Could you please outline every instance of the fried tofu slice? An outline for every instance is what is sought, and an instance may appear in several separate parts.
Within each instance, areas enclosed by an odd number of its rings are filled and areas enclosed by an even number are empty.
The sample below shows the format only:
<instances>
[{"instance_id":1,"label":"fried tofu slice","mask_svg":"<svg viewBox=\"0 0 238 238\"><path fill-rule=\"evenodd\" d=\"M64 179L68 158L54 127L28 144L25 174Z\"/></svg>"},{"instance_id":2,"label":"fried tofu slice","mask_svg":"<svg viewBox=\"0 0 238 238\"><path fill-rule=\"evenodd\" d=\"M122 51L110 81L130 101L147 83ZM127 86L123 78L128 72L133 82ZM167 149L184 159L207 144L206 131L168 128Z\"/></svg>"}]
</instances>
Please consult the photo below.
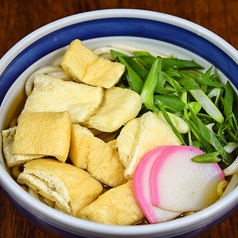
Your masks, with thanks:
<instances>
[{"instance_id":1,"label":"fried tofu slice","mask_svg":"<svg viewBox=\"0 0 238 238\"><path fill-rule=\"evenodd\" d=\"M102 101L104 93L102 87L95 87L87 85L77 83L70 81L65 81L45 75L36 75L34 82L34 87L32 92L26 101L25 105L23 109L22 114L28 112L38 112L51 111L55 112L68 111L70 114L72 123L78 123L83 122L89 118L97 109Z\"/></svg>"},{"instance_id":2,"label":"fried tofu slice","mask_svg":"<svg viewBox=\"0 0 238 238\"><path fill-rule=\"evenodd\" d=\"M70 143L71 133L71 121L70 116L68 112L37 112L35 113L25 113L20 116L19 119L14 140L12 146L11 154L19 155L23 155L52 156L56 158L60 161L65 162L68 156Z\"/></svg>"},{"instance_id":3,"label":"fried tofu slice","mask_svg":"<svg viewBox=\"0 0 238 238\"><path fill-rule=\"evenodd\" d=\"M133 188L132 179L126 183L115 188L110 189L89 205L84 208L79 212L78 217L88 220L100 223L112 225L132 225L137 223L142 220L144 216L140 208L135 199L133 192Z\"/></svg>"},{"instance_id":4,"label":"fried tofu slice","mask_svg":"<svg viewBox=\"0 0 238 238\"><path fill-rule=\"evenodd\" d=\"M95 54L83 44L80 40L76 39L70 43L70 44L64 55L62 60L61 65L64 71L76 81L80 82L83 78L86 73L88 67L96 62L99 57L99 56Z\"/></svg>"},{"instance_id":5,"label":"fried tofu slice","mask_svg":"<svg viewBox=\"0 0 238 238\"><path fill-rule=\"evenodd\" d=\"M76 216L81 209L88 205L92 202L100 195L103 190L103 186L87 172L72 165L65 163L60 162L56 160L44 158L31 161L25 164L23 172L18 176L17 181L19 183L28 185L31 189L40 194L51 201L55 202L56 206L62 211L66 213L71 215Z\"/></svg>"},{"instance_id":6,"label":"fried tofu slice","mask_svg":"<svg viewBox=\"0 0 238 238\"><path fill-rule=\"evenodd\" d=\"M119 159L119 155L117 149L109 144L98 138L94 136L92 132L86 128L81 126L78 124L72 124L71 142L69 156L71 160L74 165L80 168L85 169L95 178L105 184L111 187L115 187L122 184L126 182L126 180L124 177L124 170L125 168Z\"/></svg>"},{"instance_id":7,"label":"fried tofu slice","mask_svg":"<svg viewBox=\"0 0 238 238\"><path fill-rule=\"evenodd\" d=\"M97 61L92 65L88 67L85 75L82 80L83 82L87 84L96 86L100 86L104 88L110 88L118 83L123 74L125 70L125 66L122 64L118 62L113 62L107 59L100 57L99 57Z\"/></svg>"},{"instance_id":8,"label":"fried tofu slice","mask_svg":"<svg viewBox=\"0 0 238 238\"><path fill-rule=\"evenodd\" d=\"M104 97L100 106L96 112L86 120L83 124L84 125L89 128L93 128L103 132L113 132L117 130L126 123L131 120L135 118L138 114L141 108L142 104L142 100L139 94L129 89L122 88L118 87L112 87L112 88L105 90Z\"/></svg>"},{"instance_id":9,"label":"fried tofu slice","mask_svg":"<svg viewBox=\"0 0 238 238\"><path fill-rule=\"evenodd\" d=\"M123 64L105 59L95 54L83 44L80 40L76 39L76 40L72 41L69 46L62 60L61 65L65 72L77 82L82 82L89 85L98 86L105 88L109 88L113 86L118 83L125 70L125 66Z\"/></svg>"},{"instance_id":10,"label":"fried tofu slice","mask_svg":"<svg viewBox=\"0 0 238 238\"><path fill-rule=\"evenodd\" d=\"M168 124L151 112L147 112L140 117L128 122L122 130L117 138L117 145L120 157L121 160L125 167L125 172L124 176L128 179L133 178L134 171L137 165L146 153L157 147L167 145L181 145L181 143Z\"/></svg>"},{"instance_id":11,"label":"fried tofu slice","mask_svg":"<svg viewBox=\"0 0 238 238\"><path fill-rule=\"evenodd\" d=\"M12 154L12 147L14 140L16 132L16 128L17 128L16 126L5 130L2 130L3 149L3 151L6 161L8 167L19 166L31 160L43 157L44 156L38 155L24 155Z\"/></svg>"}]
</instances>

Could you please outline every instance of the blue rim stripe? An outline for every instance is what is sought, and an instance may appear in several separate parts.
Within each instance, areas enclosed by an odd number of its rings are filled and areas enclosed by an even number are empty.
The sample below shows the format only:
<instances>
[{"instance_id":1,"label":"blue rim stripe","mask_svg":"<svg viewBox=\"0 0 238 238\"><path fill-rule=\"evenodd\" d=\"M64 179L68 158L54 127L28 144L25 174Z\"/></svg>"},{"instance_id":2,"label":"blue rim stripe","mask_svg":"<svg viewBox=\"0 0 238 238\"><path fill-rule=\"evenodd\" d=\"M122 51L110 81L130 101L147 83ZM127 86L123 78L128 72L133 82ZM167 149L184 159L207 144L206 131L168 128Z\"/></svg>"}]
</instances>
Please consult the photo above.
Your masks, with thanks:
<instances>
[{"instance_id":1,"label":"blue rim stripe","mask_svg":"<svg viewBox=\"0 0 238 238\"><path fill-rule=\"evenodd\" d=\"M184 48L200 56L208 61L223 72L238 89L238 82L235 78L238 73L238 65L229 56L215 45L194 33L179 27L158 21L135 18L109 18L107 19L100 19L83 22L62 28L43 37L28 47L18 55L16 57L7 67L0 77L0 86L1 90L0 101L1 103L7 91L20 74L26 70L32 63L51 52L67 45L73 40L77 38L83 40L101 37L118 36L131 36L148 38L171 43Z\"/></svg>"}]
</instances>

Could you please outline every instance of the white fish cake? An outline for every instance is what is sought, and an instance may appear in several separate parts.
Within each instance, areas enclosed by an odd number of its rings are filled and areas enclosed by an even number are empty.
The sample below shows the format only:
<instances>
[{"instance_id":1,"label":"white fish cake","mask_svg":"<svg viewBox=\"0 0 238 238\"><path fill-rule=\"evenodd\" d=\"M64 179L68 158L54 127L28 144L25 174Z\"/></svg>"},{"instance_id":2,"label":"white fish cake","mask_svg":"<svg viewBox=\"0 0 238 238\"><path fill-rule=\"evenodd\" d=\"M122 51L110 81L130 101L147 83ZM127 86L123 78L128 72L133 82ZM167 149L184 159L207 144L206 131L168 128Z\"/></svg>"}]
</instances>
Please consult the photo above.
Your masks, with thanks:
<instances>
[{"instance_id":1,"label":"white fish cake","mask_svg":"<svg viewBox=\"0 0 238 238\"><path fill-rule=\"evenodd\" d=\"M104 97L100 106L96 112L86 120L83 124L84 125L89 128L93 128L103 132L112 132L117 130L126 123L131 120L135 118L138 114L141 108L142 104L142 100L139 94L129 89L122 88L118 87L112 87L112 88L105 90Z\"/></svg>"},{"instance_id":2,"label":"white fish cake","mask_svg":"<svg viewBox=\"0 0 238 238\"><path fill-rule=\"evenodd\" d=\"M115 187L124 183L127 181L124 177L124 170L125 168L121 161L120 161L118 152L116 148L96 137L88 129L77 124L72 124L71 142L69 156L71 160L74 165L80 168L85 169L95 178L105 184L111 187Z\"/></svg>"},{"instance_id":3,"label":"white fish cake","mask_svg":"<svg viewBox=\"0 0 238 238\"><path fill-rule=\"evenodd\" d=\"M72 123L76 123L83 122L89 118L96 111L100 104L102 100L104 93L102 87L96 87L83 84L76 83L71 81L65 81L45 75L36 75L34 82L34 87L32 92L26 101L25 105L23 109L22 114L28 112L36 112L51 111L55 112L68 111L70 114Z\"/></svg>"},{"instance_id":4,"label":"white fish cake","mask_svg":"<svg viewBox=\"0 0 238 238\"><path fill-rule=\"evenodd\" d=\"M168 124L151 112L147 112L140 117L129 122L125 126L121 131L117 139L117 145L120 157L125 167L125 172L124 176L128 179L133 178L134 171L137 165L146 153L155 148L160 146L169 145L181 145L181 143Z\"/></svg>"},{"instance_id":5,"label":"white fish cake","mask_svg":"<svg viewBox=\"0 0 238 238\"><path fill-rule=\"evenodd\" d=\"M19 120L11 152L14 154L27 155L31 155L52 156L63 162L65 162L68 156L70 144L71 132L71 123L70 116L68 112L38 112L34 113L28 113L22 114L19 118Z\"/></svg>"},{"instance_id":6,"label":"white fish cake","mask_svg":"<svg viewBox=\"0 0 238 238\"><path fill-rule=\"evenodd\" d=\"M63 163L53 159L42 158L25 163L23 172L18 176L17 182L21 184L25 184L35 191L51 201L55 202L58 207L64 212L72 215L77 216L78 212L93 201L100 195L103 190L102 184L95 179L87 172L72 165L65 163Z\"/></svg>"},{"instance_id":7,"label":"white fish cake","mask_svg":"<svg viewBox=\"0 0 238 238\"><path fill-rule=\"evenodd\" d=\"M115 188L110 189L89 205L84 208L79 212L78 217L88 220L100 223L112 225L132 225L137 223L141 221L144 217L144 216L138 204L137 203L133 193L133 185L131 180L126 183Z\"/></svg>"}]
</instances>

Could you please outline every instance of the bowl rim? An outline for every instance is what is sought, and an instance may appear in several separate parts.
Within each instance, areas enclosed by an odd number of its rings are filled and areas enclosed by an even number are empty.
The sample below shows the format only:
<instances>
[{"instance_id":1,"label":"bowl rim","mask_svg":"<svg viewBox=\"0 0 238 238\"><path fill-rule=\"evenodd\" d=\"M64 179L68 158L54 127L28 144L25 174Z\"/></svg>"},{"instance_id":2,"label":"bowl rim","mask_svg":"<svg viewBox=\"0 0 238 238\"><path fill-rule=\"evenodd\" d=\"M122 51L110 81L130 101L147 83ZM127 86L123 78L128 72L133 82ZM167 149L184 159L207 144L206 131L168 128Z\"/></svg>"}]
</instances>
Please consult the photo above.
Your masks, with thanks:
<instances>
[{"instance_id":1,"label":"bowl rim","mask_svg":"<svg viewBox=\"0 0 238 238\"><path fill-rule=\"evenodd\" d=\"M214 43L223 50L238 64L238 54L236 49L220 37L209 30L197 24L179 17L163 13L148 10L134 9L127 9L121 8L119 9L107 9L90 11L76 14L62 18L39 28L26 36L17 43L4 55L0 61L0 75L1 75L6 66L10 63L14 56L20 54L22 50L34 42L34 41L39 39L55 30L63 28L76 22L81 22L96 19L122 17L126 17L157 20L174 25L178 25L178 21L180 27L192 32ZM23 192L21 187L14 181L6 171L1 164L0 169L0 177L1 185L6 192L11 195L13 199L17 201L22 206L27 210L43 218L46 214L49 223L60 224L67 230L73 229L76 233L78 228L82 229L86 233L91 229L92 223L98 234L117 235L118 230L118 226L110 226L102 224L82 220L57 211L53 212L48 210L45 205L34 199L26 192ZM127 226L120 226L120 235L137 235L155 234L159 232L162 234L168 230L172 230L175 235L185 231L183 230L190 225L197 224L197 227L204 225L209 221L212 214L216 214L227 209L231 209L236 206L236 200L238 200L238 192L233 191L232 193L227 196L225 200L221 200L207 208L195 214L191 215L194 219L192 222L187 216L180 220L170 221L162 224L152 224L144 226L129 227ZM64 219L69 220L71 223L70 228L68 224L64 224ZM58 219L59 212L63 218L59 223ZM15 188L12 192L11 188ZM215 208L219 205L219 209ZM113 231L109 228L113 227ZM1 104L0 109L1 111L2 106ZM35 206L37 203L37 209Z\"/></svg>"}]
</instances>

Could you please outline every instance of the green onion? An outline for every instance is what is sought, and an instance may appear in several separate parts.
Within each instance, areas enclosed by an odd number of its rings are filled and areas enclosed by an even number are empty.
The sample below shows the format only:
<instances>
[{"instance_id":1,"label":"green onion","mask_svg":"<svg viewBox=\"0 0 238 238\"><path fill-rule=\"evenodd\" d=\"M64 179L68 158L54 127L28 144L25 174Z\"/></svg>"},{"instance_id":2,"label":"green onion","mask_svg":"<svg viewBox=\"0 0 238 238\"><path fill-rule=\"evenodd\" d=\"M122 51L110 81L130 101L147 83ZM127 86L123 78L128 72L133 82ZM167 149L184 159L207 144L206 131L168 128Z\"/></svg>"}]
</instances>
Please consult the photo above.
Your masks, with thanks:
<instances>
[{"instance_id":1,"label":"green onion","mask_svg":"<svg viewBox=\"0 0 238 238\"><path fill-rule=\"evenodd\" d=\"M118 56L119 59L121 63L122 63L126 66L127 70L127 72L126 77L129 85L132 90L140 94L141 91L144 83L143 82L143 81L139 76L130 66L123 58L124 57Z\"/></svg>"},{"instance_id":2,"label":"green onion","mask_svg":"<svg viewBox=\"0 0 238 238\"><path fill-rule=\"evenodd\" d=\"M194 114L192 110L191 111L191 117L198 130L199 130L204 139L208 141L208 142L212 144L212 145L219 154L224 158L224 162L227 164L231 164L232 163L231 156L226 151L220 142L217 138L215 134L208 128L204 125L200 119Z\"/></svg>"},{"instance_id":3,"label":"green onion","mask_svg":"<svg viewBox=\"0 0 238 238\"><path fill-rule=\"evenodd\" d=\"M139 115L152 110L158 117L162 117L171 127L173 131L183 144L194 146L202 150L206 153L193 159L194 161L202 163L207 162L218 162L221 167L229 166L238 156L238 147L233 145L234 151L230 152L224 148L230 148L230 144L238 145L238 110L236 104L238 101L238 97L230 82L222 83L218 74L213 73L213 65L203 72L204 68L199 64L192 60L186 60L173 57L167 58L155 57L144 51L134 52L132 56L128 56L116 51L112 51L113 58L126 66L126 71L125 76L121 81L124 86L126 81L130 88L141 95L143 104Z\"/></svg>"},{"instance_id":4,"label":"green onion","mask_svg":"<svg viewBox=\"0 0 238 238\"><path fill-rule=\"evenodd\" d=\"M162 61L160 57L157 57L154 62L151 69L149 74L145 82L141 91L142 102L145 104L146 108L154 111L157 113L158 113L159 109L155 106L154 101L154 94L157 84L159 76L160 70L161 72Z\"/></svg>"},{"instance_id":5,"label":"green onion","mask_svg":"<svg viewBox=\"0 0 238 238\"><path fill-rule=\"evenodd\" d=\"M197 103L198 101L207 113L209 115L215 120L220 123L223 123L224 119L223 115L222 114L218 108L216 106L205 93L201 90L192 90L190 91L193 96L196 99Z\"/></svg>"},{"instance_id":6,"label":"green onion","mask_svg":"<svg viewBox=\"0 0 238 238\"><path fill-rule=\"evenodd\" d=\"M216 163L220 161L221 159L220 160L217 156L220 154L217 152L213 152L211 153L207 153L193 157L191 160L194 162L203 163Z\"/></svg>"}]
</instances>

